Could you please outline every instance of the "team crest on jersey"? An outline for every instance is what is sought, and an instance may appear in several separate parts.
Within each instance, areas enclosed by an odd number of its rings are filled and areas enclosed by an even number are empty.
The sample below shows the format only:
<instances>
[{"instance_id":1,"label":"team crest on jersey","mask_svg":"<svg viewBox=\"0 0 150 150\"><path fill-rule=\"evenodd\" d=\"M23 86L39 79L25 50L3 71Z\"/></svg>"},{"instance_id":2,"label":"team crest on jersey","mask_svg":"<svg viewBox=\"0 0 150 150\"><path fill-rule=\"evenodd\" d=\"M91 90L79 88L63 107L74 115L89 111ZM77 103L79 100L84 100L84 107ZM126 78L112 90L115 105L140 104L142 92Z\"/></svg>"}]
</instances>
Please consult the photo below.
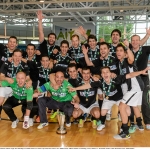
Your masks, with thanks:
<instances>
[{"instance_id":1,"label":"team crest on jersey","mask_svg":"<svg viewBox=\"0 0 150 150\"><path fill-rule=\"evenodd\" d=\"M115 70L116 68L117 70L116 65L109 66L110 68L110 70Z\"/></svg>"},{"instance_id":2,"label":"team crest on jersey","mask_svg":"<svg viewBox=\"0 0 150 150\"><path fill-rule=\"evenodd\" d=\"M126 74L127 72L126 68L123 68L122 71L123 74Z\"/></svg>"}]
</instances>

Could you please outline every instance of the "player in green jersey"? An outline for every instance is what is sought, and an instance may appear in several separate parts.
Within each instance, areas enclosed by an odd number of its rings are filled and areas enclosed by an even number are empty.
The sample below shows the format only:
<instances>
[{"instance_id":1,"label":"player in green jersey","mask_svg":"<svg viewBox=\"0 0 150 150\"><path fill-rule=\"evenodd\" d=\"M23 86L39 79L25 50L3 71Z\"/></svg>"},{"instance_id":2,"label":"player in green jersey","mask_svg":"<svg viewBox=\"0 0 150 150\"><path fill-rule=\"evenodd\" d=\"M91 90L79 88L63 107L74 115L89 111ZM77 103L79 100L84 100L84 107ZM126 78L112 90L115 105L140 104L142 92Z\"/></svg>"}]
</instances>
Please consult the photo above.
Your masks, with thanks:
<instances>
[{"instance_id":1,"label":"player in green jersey","mask_svg":"<svg viewBox=\"0 0 150 150\"><path fill-rule=\"evenodd\" d=\"M9 97L6 101L3 106L3 109L8 116L12 122L11 128L16 128L19 121L14 113L13 108L19 105L23 105L26 106L26 112L24 116L23 128L26 129L30 127L29 122L29 117L33 104L32 105L33 93L33 89L32 87L28 88L26 88L26 74L23 72L18 72L16 76L16 78L12 79L15 81L12 83L7 82L9 81L1 81L0 85L3 87L11 86L13 92L11 97Z\"/></svg>"},{"instance_id":2,"label":"player in green jersey","mask_svg":"<svg viewBox=\"0 0 150 150\"><path fill-rule=\"evenodd\" d=\"M71 85L68 81L64 80L64 75L62 72L58 71L57 73L56 71L55 78L56 83L55 85L50 82L48 82L41 86L38 90L41 92L50 91L50 92L52 96L50 97L42 97L38 99L39 112L40 120L41 124L36 128L40 129L44 128L43 127L48 125L48 123L46 113L46 107L48 107L48 109L59 109L59 110L64 112L66 120L66 126L69 127L71 126L70 119L71 116L73 111L74 107L76 107L76 104L79 103L79 99L76 92L68 92L68 87L71 87ZM39 94L40 93L36 93L38 97Z\"/></svg>"}]
</instances>

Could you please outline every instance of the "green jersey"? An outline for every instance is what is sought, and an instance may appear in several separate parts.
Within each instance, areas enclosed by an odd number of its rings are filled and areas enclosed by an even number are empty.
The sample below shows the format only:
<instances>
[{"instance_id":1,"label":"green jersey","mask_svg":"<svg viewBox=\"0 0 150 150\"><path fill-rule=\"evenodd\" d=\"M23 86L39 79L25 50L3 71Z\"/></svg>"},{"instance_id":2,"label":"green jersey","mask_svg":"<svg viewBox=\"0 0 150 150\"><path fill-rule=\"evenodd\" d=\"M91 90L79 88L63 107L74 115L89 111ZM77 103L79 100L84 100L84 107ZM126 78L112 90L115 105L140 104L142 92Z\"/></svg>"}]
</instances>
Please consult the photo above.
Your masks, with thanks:
<instances>
[{"instance_id":1,"label":"green jersey","mask_svg":"<svg viewBox=\"0 0 150 150\"><path fill-rule=\"evenodd\" d=\"M21 100L23 100L32 101L33 97L33 88L32 87L30 88L26 88L25 86L21 87L18 86L16 79L13 80L15 81L11 84L6 81L2 81L1 84L2 87L5 87L10 86L11 87L13 91L13 95L16 99Z\"/></svg>"},{"instance_id":2,"label":"green jersey","mask_svg":"<svg viewBox=\"0 0 150 150\"><path fill-rule=\"evenodd\" d=\"M68 92L68 87L72 87L72 86L68 81L64 80L62 84L59 88L60 89L55 90L51 85L51 82L48 82L46 83L38 89L41 93L42 92L48 91L52 94L52 98L57 101L61 102L68 101L72 101L73 97L74 96L78 94L75 92Z\"/></svg>"}]
</instances>

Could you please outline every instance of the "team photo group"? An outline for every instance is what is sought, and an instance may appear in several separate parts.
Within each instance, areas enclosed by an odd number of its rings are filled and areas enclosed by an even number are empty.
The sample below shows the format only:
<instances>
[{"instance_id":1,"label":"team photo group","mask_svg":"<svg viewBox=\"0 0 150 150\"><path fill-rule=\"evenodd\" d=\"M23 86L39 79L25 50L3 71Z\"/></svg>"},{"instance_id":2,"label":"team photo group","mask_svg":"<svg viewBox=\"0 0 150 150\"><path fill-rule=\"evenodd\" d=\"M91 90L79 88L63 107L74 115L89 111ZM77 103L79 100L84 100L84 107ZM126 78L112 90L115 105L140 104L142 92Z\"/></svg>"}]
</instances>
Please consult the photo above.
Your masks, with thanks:
<instances>
[{"instance_id":1,"label":"team photo group","mask_svg":"<svg viewBox=\"0 0 150 150\"><path fill-rule=\"evenodd\" d=\"M18 49L18 41L16 36L10 36L6 45L0 43L0 115L2 111L4 111L12 123L11 128L16 128L19 121L14 111L15 107L20 105L23 118L23 128L27 129L33 126L37 126L37 130L45 127L49 125L47 117L47 111L52 111L55 113L62 112L65 116L65 124L66 128L71 128L72 120L80 128L84 128L84 125L87 115L90 119L91 123L91 127L98 131L102 131L105 127L106 121L111 119L112 107L117 104L118 108L118 114L119 118L122 123L117 135L113 135L115 139L126 139L130 138L130 134L139 129L142 133L145 129L150 131L150 115L149 86L149 80L148 69L149 71L148 62L150 51L150 46L143 46L149 38L150 34L150 28L146 30L145 37L141 40L139 35L132 35L131 39L125 39L121 42L121 31L115 28L110 34L112 43L108 43L103 39L97 40L96 36L92 34L88 35L83 27L79 27L80 34L86 39L85 43L80 43L80 36L77 34L73 34L71 38L71 46L67 40L62 40L59 45L56 45L57 38L55 33L44 34L42 22L43 16L42 11L37 11L39 38L39 45L38 49L34 44L31 43L26 46L26 51ZM34 120L35 116L39 119L39 124L34 124ZM47 36L47 41L44 37Z\"/></svg>"}]
</instances>

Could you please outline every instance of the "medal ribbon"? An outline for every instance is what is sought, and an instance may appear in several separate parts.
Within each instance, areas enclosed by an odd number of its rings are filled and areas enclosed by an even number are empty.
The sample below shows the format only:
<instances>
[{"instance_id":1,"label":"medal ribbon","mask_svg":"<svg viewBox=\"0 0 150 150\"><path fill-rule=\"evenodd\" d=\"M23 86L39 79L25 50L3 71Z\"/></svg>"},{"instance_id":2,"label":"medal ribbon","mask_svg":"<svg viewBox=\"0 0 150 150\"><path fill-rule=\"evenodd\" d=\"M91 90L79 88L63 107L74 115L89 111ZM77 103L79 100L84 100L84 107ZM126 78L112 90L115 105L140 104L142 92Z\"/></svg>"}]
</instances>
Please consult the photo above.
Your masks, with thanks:
<instances>
[{"instance_id":1,"label":"medal ribbon","mask_svg":"<svg viewBox=\"0 0 150 150\"><path fill-rule=\"evenodd\" d=\"M110 57L109 55L106 61L104 58L103 62L103 66L109 66ZM105 62L107 62L107 65L105 65Z\"/></svg>"},{"instance_id":2,"label":"medal ribbon","mask_svg":"<svg viewBox=\"0 0 150 150\"><path fill-rule=\"evenodd\" d=\"M54 44L52 50L49 49L53 46L47 45L48 54L49 58L52 53L55 47L55 46Z\"/></svg>"},{"instance_id":3,"label":"medal ribbon","mask_svg":"<svg viewBox=\"0 0 150 150\"><path fill-rule=\"evenodd\" d=\"M81 45L79 45L78 48L76 48L72 47L73 51L74 58L77 63L79 60L79 55L81 52ZM76 54L76 52L77 52L77 53Z\"/></svg>"},{"instance_id":4,"label":"medal ribbon","mask_svg":"<svg viewBox=\"0 0 150 150\"><path fill-rule=\"evenodd\" d=\"M23 87L21 91L20 92L21 87L18 86L18 83L17 85L17 94L20 98L19 97L19 101L21 98L25 93L25 84Z\"/></svg>"},{"instance_id":5,"label":"medal ribbon","mask_svg":"<svg viewBox=\"0 0 150 150\"><path fill-rule=\"evenodd\" d=\"M15 74L14 71L14 62L12 62L12 71L11 78L15 78L18 71L21 65L21 63L19 63L19 66L18 64Z\"/></svg>"},{"instance_id":6,"label":"medal ribbon","mask_svg":"<svg viewBox=\"0 0 150 150\"><path fill-rule=\"evenodd\" d=\"M90 51L90 56L91 54L90 58L91 60L95 60L97 55L98 48L97 45L95 51L91 50L93 49L89 49ZM92 52L94 52L94 56L93 53Z\"/></svg>"},{"instance_id":7,"label":"medal ribbon","mask_svg":"<svg viewBox=\"0 0 150 150\"><path fill-rule=\"evenodd\" d=\"M86 99L88 99L88 93L90 90L90 88L85 90L84 91ZM84 81L82 81L82 86L84 83ZM91 80L90 78L90 82L91 84Z\"/></svg>"},{"instance_id":8,"label":"medal ribbon","mask_svg":"<svg viewBox=\"0 0 150 150\"><path fill-rule=\"evenodd\" d=\"M142 52L142 47L139 48L141 49L139 49L137 54L135 58L135 60L136 62L139 56Z\"/></svg>"},{"instance_id":9,"label":"medal ribbon","mask_svg":"<svg viewBox=\"0 0 150 150\"><path fill-rule=\"evenodd\" d=\"M36 55L34 55L31 61L35 61L36 57ZM26 59L27 60L29 60L27 56Z\"/></svg>"},{"instance_id":10,"label":"medal ribbon","mask_svg":"<svg viewBox=\"0 0 150 150\"><path fill-rule=\"evenodd\" d=\"M49 71L49 69L45 69L42 65L42 69L46 82L48 81ZM45 72L45 70L46 70L46 71Z\"/></svg>"},{"instance_id":11,"label":"medal ribbon","mask_svg":"<svg viewBox=\"0 0 150 150\"><path fill-rule=\"evenodd\" d=\"M107 92L106 89L105 84L107 83L103 82L103 90L106 96L108 96L109 95L112 84L112 78L109 85Z\"/></svg>"},{"instance_id":12,"label":"medal ribbon","mask_svg":"<svg viewBox=\"0 0 150 150\"><path fill-rule=\"evenodd\" d=\"M65 57L68 57L68 53L67 52L66 56L62 56L60 53L57 61L57 63L61 61L63 61L67 58Z\"/></svg>"},{"instance_id":13,"label":"medal ribbon","mask_svg":"<svg viewBox=\"0 0 150 150\"><path fill-rule=\"evenodd\" d=\"M123 70L122 72L122 68L124 60L121 62L119 62L119 65L120 75L124 75Z\"/></svg>"}]
</instances>

